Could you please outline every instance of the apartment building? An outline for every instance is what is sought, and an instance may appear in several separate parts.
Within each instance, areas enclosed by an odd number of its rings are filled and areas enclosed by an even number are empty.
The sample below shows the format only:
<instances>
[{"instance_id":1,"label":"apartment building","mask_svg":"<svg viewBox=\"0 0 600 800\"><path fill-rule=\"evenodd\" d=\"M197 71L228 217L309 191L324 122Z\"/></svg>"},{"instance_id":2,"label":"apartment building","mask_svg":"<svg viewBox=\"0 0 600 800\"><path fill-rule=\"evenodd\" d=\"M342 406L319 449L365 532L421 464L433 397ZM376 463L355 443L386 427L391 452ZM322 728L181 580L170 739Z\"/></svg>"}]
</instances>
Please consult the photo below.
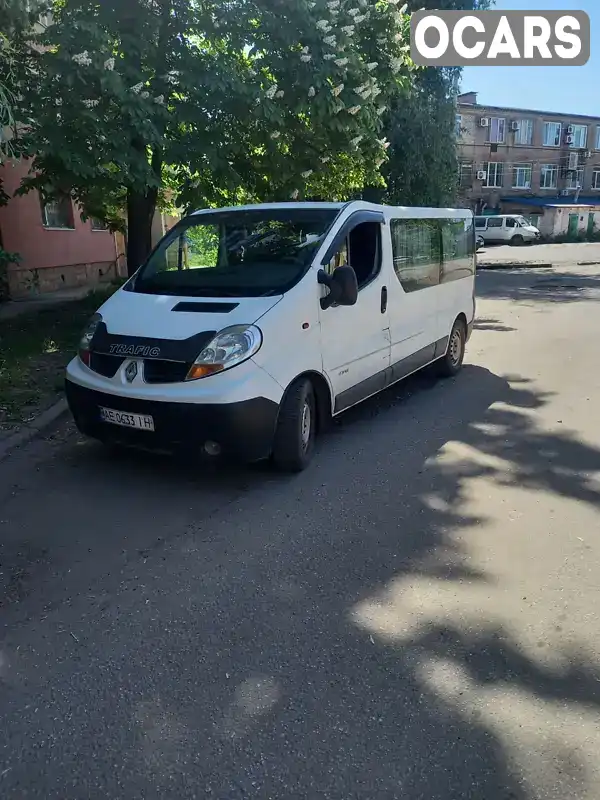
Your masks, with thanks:
<instances>
[{"instance_id":1,"label":"apartment building","mask_svg":"<svg viewBox=\"0 0 600 800\"><path fill-rule=\"evenodd\" d=\"M478 213L523 213L535 218L551 207L572 205L583 206L600 206L600 118L477 104L477 93L466 93L457 97L456 136L458 141L461 202Z\"/></svg>"}]
</instances>

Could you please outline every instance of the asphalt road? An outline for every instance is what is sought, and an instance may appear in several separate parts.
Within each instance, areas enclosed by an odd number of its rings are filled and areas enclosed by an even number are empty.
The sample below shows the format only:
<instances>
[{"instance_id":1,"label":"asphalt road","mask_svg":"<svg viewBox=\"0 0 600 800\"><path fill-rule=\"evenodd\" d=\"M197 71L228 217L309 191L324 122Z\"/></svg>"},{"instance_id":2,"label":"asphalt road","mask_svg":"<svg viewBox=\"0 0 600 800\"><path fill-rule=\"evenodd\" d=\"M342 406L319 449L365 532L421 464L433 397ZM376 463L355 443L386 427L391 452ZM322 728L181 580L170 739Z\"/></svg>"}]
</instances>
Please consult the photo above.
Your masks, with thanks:
<instances>
[{"instance_id":1,"label":"asphalt road","mask_svg":"<svg viewBox=\"0 0 600 800\"><path fill-rule=\"evenodd\" d=\"M342 800L597 800L600 790L600 373L600 280L591 268L574 267L563 272L481 272L479 315L463 374L444 383L423 375L350 412L322 442L313 468L294 479L274 476L265 469L192 469L148 457L110 458L98 447L81 441L68 424L0 463L0 794L1 798L99 799Z\"/></svg>"},{"instance_id":2,"label":"asphalt road","mask_svg":"<svg viewBox=\"0 0 600 800\"><path fill-rule=\"evenodd\" d=\"M516 261L525 262L544 262L553 264L560 267L578 266L578 262L583 262L584 267L588 262L597 262L593 266L600 264L600 242L581 242L579 243L547 244L526 245L517 247L509 245L492 245L484 246L478 253L478 260L483 263L512 262Z\"/></svg>"}]
</instances>

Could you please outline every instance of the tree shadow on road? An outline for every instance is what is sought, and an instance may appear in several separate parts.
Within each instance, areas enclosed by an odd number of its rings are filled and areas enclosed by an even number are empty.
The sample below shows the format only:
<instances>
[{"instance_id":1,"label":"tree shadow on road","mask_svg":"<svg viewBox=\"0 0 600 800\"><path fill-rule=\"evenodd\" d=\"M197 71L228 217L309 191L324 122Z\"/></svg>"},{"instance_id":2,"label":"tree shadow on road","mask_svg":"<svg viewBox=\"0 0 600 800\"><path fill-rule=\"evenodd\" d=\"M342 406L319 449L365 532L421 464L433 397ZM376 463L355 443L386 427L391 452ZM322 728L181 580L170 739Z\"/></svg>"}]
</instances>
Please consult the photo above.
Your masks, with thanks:
<instances>
[{"instance_id":1,"label":"tree shadow on road","mask_svg":"<svg viewBox=\"0 0 600 800\"><path fill-rule=\"evenodd\" d=\"M600 276L557 269L550 270L521 268L513 271L486 271L477 276L477 296L482 297L510 300L532 304L536 303L545 304L582 302L580 301L595 302L600 301Z\"/></svg>"},{"instance_id":2,"label":"tree shadow on road","mask_svg":"<svg viewBox=\"0 0 600 800\"><path fill-rule=\"evenodd\" d=\"M86 610L86 628L111 631L99 644L90 636L85 683L72 682L68 667L52 667L53 701L47 713L55 718L68 705L73 741L64 743L65 759L89 752L87 786L101 782L110 796L254 798L331 798L335 800L525 800L593 798L588 762L571 737L574 717L589 729L591 715L598 715L600 668L581 645L546 647L534 652L508 629L500 612L504 594L515 590L472 552L474 537L490 521L486 510L474 510L473 495L484 485L511 487L579 502L596 510L600 492L589 473L600 470L600 452L568 431L543 429L535 413L552 400L520 376L501 376L470 364L458 378L441 383L423 374L348 412L323 441L313 468L295 479L256 476L235 501L203 518L174 546L147 552L141 590L120 597L118 606ZM134 510L144 504L159 524L164 517L166 496L159 486L165 475L149 473L127 493ZM26 770L48 794L62 787L65 800L72 797L56 777L27 761L6 778L17 781ZM6 722L0 744L31 734L26 715ZM176 500L199 507L209 499L213 483L193 500L181 490ZM105 526L117 524L124 507L99 508ZM86 695L88 685L101 685L104 702ZM98 720L108 735L97 749ZM124 760L129 770L113 769Z\"/></svg>"}]
</instances>

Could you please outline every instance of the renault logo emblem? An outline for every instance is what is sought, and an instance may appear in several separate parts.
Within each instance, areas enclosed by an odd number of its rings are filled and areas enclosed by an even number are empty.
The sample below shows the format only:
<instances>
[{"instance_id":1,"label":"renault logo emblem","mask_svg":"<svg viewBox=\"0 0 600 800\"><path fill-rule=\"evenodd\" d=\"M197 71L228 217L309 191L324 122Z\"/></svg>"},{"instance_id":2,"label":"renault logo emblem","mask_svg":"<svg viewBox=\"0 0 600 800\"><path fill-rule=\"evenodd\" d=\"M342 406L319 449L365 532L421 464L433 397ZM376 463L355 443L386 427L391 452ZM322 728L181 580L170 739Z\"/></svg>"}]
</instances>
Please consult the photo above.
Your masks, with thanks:
<instances>
[{"instance_id":1,"label":"renault logo emblem","mask_svg":"<svg viewBox=\"0 0 600 800\"><path fill-rule=\"evenodd\" d=\"M137 362L133 361L126 367L125 374L126 379L130 384L135 379L138 373L138 369Z\"/></svg>"}]
</instances>

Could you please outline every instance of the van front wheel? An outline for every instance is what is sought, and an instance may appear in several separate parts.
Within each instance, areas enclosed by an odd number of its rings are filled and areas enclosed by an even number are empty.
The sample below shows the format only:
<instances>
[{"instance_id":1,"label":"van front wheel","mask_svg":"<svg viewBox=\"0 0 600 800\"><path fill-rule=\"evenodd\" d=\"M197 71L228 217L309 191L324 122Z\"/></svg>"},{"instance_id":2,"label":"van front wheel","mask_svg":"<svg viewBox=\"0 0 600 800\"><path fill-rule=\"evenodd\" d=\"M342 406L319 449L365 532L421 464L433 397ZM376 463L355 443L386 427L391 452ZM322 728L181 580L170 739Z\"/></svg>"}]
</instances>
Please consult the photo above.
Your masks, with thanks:
<instances>
[{"instance_id":1,"label":"van front wheel","mask_svg":"<svg viewBox=\"0 0 600 800\"><path fill-rule=\"evenodd\" d=\"M280 409L278 422L274 440L272 460L279 471L295 473L303 471L311 461L315 445L317 414L315 395L311 381L307 379L300 379L290 387L285 396Z\"/></svg>"},{"instance_id":2,"label":"van front wheel","mask_svg":"<svg viewBox=\"0 0 600 800\"><path fill-rule=\"evenodd\" d=\"M521 246L525 244L524 239L522 235L518 234L513 236L510 242L512 246Z\"/></svg>"},{"instance_id":3,"label":"van front wheel","mask_svg":"<svg viewBox=\"0 0 600 800\"><path fill-rule=\"evenodd\" d=\"M438 368L438 372L441 377L453 377L461 370L463 363L465 353L466 341L466 331L464 323L460 319L455 321L449 338L447 350L445 356L437 362Z\"/></svg>"}]
</instances>

